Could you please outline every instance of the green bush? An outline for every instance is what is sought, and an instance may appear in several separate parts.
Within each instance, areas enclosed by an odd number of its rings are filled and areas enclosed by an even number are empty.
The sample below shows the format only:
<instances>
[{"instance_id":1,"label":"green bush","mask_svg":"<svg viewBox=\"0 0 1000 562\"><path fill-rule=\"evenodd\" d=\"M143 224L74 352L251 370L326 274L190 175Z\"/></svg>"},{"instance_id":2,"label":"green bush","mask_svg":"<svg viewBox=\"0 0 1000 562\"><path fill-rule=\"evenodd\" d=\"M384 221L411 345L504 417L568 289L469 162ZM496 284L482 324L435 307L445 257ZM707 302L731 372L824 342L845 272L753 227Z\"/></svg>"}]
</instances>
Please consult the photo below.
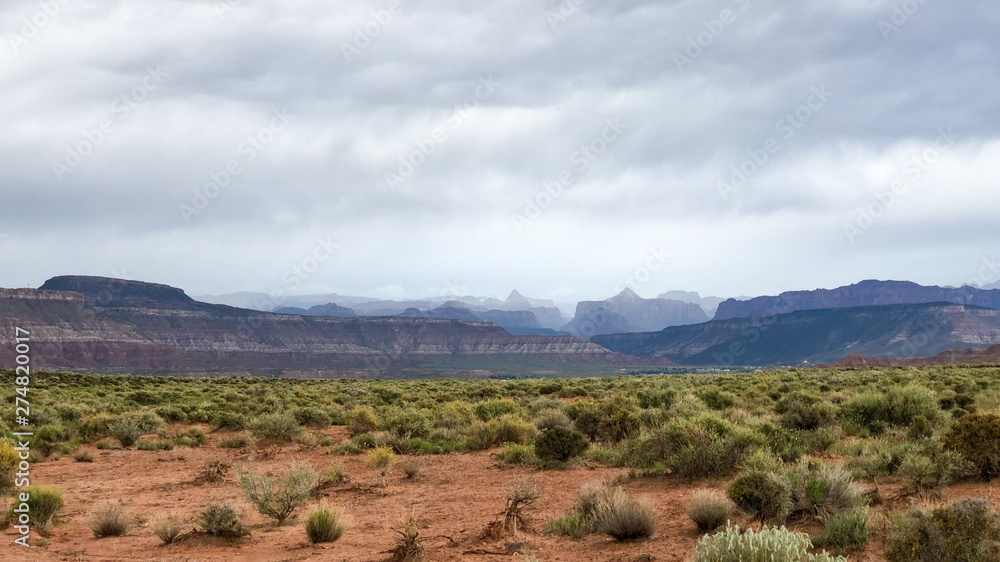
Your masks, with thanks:
<instances>
[{"instance_id":1,"label":"green bush","mask_svg":"<svg viewBox=\"0 0 1000 562\"><path fill-rule=\"evenodd\" d=\"M735 394L715 388L709 388L695 393L696 396L704 402L706 406L713 410L721 410L734 407L739 404L739 399Z\"/></svg>"},{"instance_id":2,"label":"green bush","mask_svg":"<svg viewBox=\"0 0 1000 562\"><path fill-rule=\"evenodd\" d=\"M141 440L136 442L136 447L138 450L151 451L161 451L172 450L175 444L171 441L166 439L152 439L150 440Z\"/></svg>"},{"instance_id":3,"label":"green bush","mask_svg":"<svg viewBox=\"0 0 1000 562\"><path fill-rule=\"evenodd\" d=\"M566 463L581 455L587 450L589 443L582 433L561 427L554 427L544 431L540 437L536 440L534 450L537 457L545 463L554 464Z\"/></svg>"},{"instance_id":4,"label":"green bush","mask_svg":"<svg viewBox=\"0 0 1000 562\"><path fill-rule=\"evenodd\" d=\"M222 448L240 449L248 447L251 443L251 438L249 434L245 433L236 433L221 439L219 445Z\"/></svg>"},{"instance_id":5,"label":"green bush","mask_svg":"<svg viewBox=\"0 0 1000 562\"><path fill-rule=\"evenodd\" d=\"M996 512L992 511L987 499L969 499L930 511L913 510L895 520L886 539L885 556L889 562L933 562L942 561L965 562L984 562L1000 560L1000 520Z\"/></svg>"},{"instance_id":6,"label":"green bush","mask_svg":"<svg viewBox=\"0 0 1000 562\"><path fill-rule=\"evenodd\" d=\"M714 535L705 535L696 547L693 562L847 562L843 557L834 557L826 553L812 554L808 550L813 546L807 534L793 532L783 528L766 527L759 531L749 529L744 532L737 526L732 526Z\"/></svg>"},{"instance_id":7,"label":"green bush","mask_svg":"<svg viewBox=\"0 0 1000 562\"><path fill-rule=\"evenodd\" d=\"M210 422L213 430L227 429L236 430L241 430L245 429L249 426L249 422L246 416L240 413L228 411L218 411L210 414Z\"/></svg>"},{"instance_id":8,"label":"green bush","mask_svg":"<svg viewBox=\"0 0 1000 562\"><path fill-rule=\"evenodd\" d=\"M912 441L920 441L931 437L934 433L933 428L929 420L922 415L914 416L907 433L907 438Z\"/></svg>"},{"instance_id":9,"label":"green bush","mask_svg":"<svg viewBox=\"0 0 1000 562\"><path fill-rule=\"evenodd\" d=\"M760 520L780 523L784 521L793 510L794 502L788 479L773 473L753 472L741 476L732 482L727 490L727 497L748 514Z\"/></svg>"},{"instance_id":10,"label":"green bush","mask_svg":"<svg viewBox=\"0 0 1000 562\"><path fill-rule=\"evenodd\" d=\"M635 400L622 397L616 397L602 402L600 406L600 419L598 425L597 432L602 439L614 443L637 436L641 429L641 420Z\"/></svg>"},{"instance_id":11,"label":"green bush","mask_svg":"<svg viewBox=\"0 0 1000 562\"><path fill-rule=\"evenodd\" d=\"M554 428L573 429L573 421L562 410L551 408L547 408L538 412L534 419L534 423L537 429L543 431Z\"/></svg>"},{"instance_id":12,"label":"green bush","mask_svg":"<svg viewBox=\"0 0 1000 562\"><path fill-rule=\"evenodd\" d=\"M176 436L175 439L183 437L183 438L187 438L190 444L185 446L197 447L206 444L207 438L204 432L198 428L190 428L185 432Z\"/></svg>"},{"instance_id":13,"label":"green bush","mask_svg":"<svg viewBox=\"0 0 1000 562\"><path fill-rule=\"evenodd\" d=\"M723 495L709 490L700 490L695 492L686 506L686 512L702 533L707 533L727 524L732 514L733 503Z\"/></svg>"},{"instance_id":14,"label":"green bush","mask_svg":"<svg viewBox=\"0 0 1000 562\"><path fill-rule=\"evenodd\" d=\"M352 410L350 418L349 432L352 437L358 435L376 431L379 427L379 419L374 409L369 406L361 406Z\"/></svg>"},{"instance_id":15,"label":"green bush","mask_svg":"<svg viewBox=\"0 0 1000 562\"><path fill-rule=\"evenodd\" d=\"M156 408L155 413L168 422L183 422L188 421L188 415L183 409L175 405L167 405Z\"/></svg>"},{"instance_id":16,"label":"green bush","mask_svg":"<svg viewBox=\"0 0 1000 562\"><path fill-rule=\"evenodd\" d=\"M128 417L122 417L110 423L108 427L108 433L120 442L123 447L127 448L134 444L143 433L140 429L138 421L134 418Z\"/></svg>"},{"instance_id":17,"label":"green bush","mask_svg":"<svg viewBox=\"0 0 1000 562\"><path fill-rule=\"evenodd\" d=\"M944 443L947 448L960 454L972 464L983 479L990 480L1000 475L1000 415L994 414L971 414L963 417L954 423L944 438Z\"/></svg>"},{"instance_id":18,"label":"green bush","mask_svg":"<svg viewBox=\"0 0 1000 562\"><path fill-rule=\"evenodd\" d=\"M940 418L940 411L935 394L926 388L915 385L891 388L885 392L867 392L856 397L845 404L840 411L841 418L860 427L867 428L875 435L884 431L884 426L909 426L917 416L922 416L931 424Z\"/></svg>"},{"instance_id":19,"label":"green bush","mask_svg":"<svg viewBox=\"0 0 1000 562\"><path fill-rule=\"evenodd\" d=\"M201 514L197 521L198 525L207 533L213 536L231 538L238 538L246 536L251 533L244 527L239 516L230 504L224 503L217 503L215 504L210 504Z\"/></svg>"},{"instance_id":20,"label":"green bush","mask_svg":"<svg viewBox=\"0 0 1000 562\"><path fill-rule=\"evenodd\" d=\"M782 415L781 423L785 428L800 430L813 430L829 426L835 423L837 412L836 407L832 404L816 397L800 393L794 393L780 400L775 408L776 412Z\"/></svg>"},{"instance_id":21,"label":"green bush","mask_svg":"<svg viewBox=\"0 0 1000 562\"><path fill-rule=\"evenodd\" d=\"M25 489L17 491L16 495L7 512L7 521L13 524L23 525L25 517L29 519L31 525L44 530L49 527L64 504L64 500L62 492L57 487L38 484L33 484ZM13 509L21 507L21 503L26 503L28 508L27 513L15 513ZM27 494L28 498L26 502L21 501L20 494Z\"/></svg>"},{"instance_id":22,"label":"green bush","mask_svg":"<svg viewBox=\"0 0 1000 562\"><path fill-rule=\"evenodd\" d=\"M599 436L601 417L601 412L597 404L591 400L580 400L570 404L565 408L565 412L573 422L575 427L591 440L595 440Z\"/></svg>"},{"instance_id":23,"label":"green bush","mask_svg":"<svg viewBox=\"0 0 1000 562\"><path fill-rule=\"evenodd\" d=\"M302 429L292 414L285 412L283 413L277 413L261 415L255 420L252 430L255 436L259 438L269 438L284 441L293 441L300 435Z\"/></svg>"},{"instance_id":24,"label":"green bush","mask_svg":"<svg viewBox=\"0 0 1000 562\"><path fill-rule=\"evenodd\" d=\"M869 525L867 512L862 509L834 515L828 519L823 532L814 542L826 546L832 547L836 553L841 553L848 550L862 550L866 547L870 537Z\"/></svg>"},{"instance_id":25,"label":"green bush","mask_svg":"<svg viewBox=\"0 0 1000 562\"><path fill-rule=\"evenodd\" d=\"M109 427L117 418L107 413L99 413L88 418L79 428L80 435L85 439L98 439L108 435Z\"/></svg>"},{"instance_id":26,"label":"green bush","mask_svg":"<svg viewBox=\"0 0 1000 562\"><path fill-rule=\"evenodd\" d=\"M822 463L817 461L801 461L796 467L788 471L786 475L792 496L793 512L805 512L825 520L837 513L852 510L863 505L861 491L854 485L853 475L839 465Z\"/></svg>"},{"instance_id":27,"label":"green bush","mask_svg":"<svg viewBox=\"0 0 1000 562\"><path fill-rule=\"evenodd\" d=\"M490 400L478 403L474 405L474 410L475 414L481 421L486 422L496 419L506 415L516 414L520 414L522 410L521 406L511 399L505 398L504 399Z\"/></svg>"},{"instance_id":28,"label":"green bush","mask_svg":"<svg viewBox=\"0 0 1000 562\"><path fill-rule=\"evenodd\" d=\"M331 418L329 414L318 408L309 406L292 409L291 413L299 425L316 427L321 428L330 426Z\"/></svg>"},{"instance_id":29,"label":"green bush","mask_svg":"<svg viewBox=\"0 0 1000 562\"><path fill-rule=\"evenodd\" d=\"M305 528L308 539L312 543L325 543L337 541L343 534L345 529L342 521L343 517L342 511L337 508L322 507L315 510L309 515Z\"/></svg>"},{"instance_id":30,"label":"green bush","mask_svg":"<svg viewBox=\"0 0 1000 562\"><path fill-rule=\"evenodd\" d=\"M430 435L432 427L430 421L421 412L410 410L403 410L388 418L385 424L385 429L391 431L399 437L407 438L426 439Z\"/></svg>"},{"instance_id":31,"label":"green bush","mask_svg":"<svg viewBox=\"0 0 1000 562\"><path fill-rule=\"evenodd\" d=\"M535 455L534 450L531 446L511 443L505 443L502 450L497 456L497 463L502 466L510 465L533 464L537 459Z\"/></svg>"},{"instance_id":32,"label":"green bush","mask_svg":"<svg viewBox=\"0 0 1000 562\"><path fill-rule=\"evenodd\" d=\"M749 428L738 426L720 418L715 414L707 413L692 419L675 419L662 428L653 431L648 439L637 448L637 458L631 458L632 465L651 466L660 461L674 473L686 477L699 477L729 474L735 470L745 457L764 446L764 439Z\"/></svg>"},{"instance_id":33,"label":"green bush","mask_svg":"<svg viewBox=\"0 0 1000 562\"><path fill-rule=\"evenodd\" d=\"M956 452L945 448L936 442L931 442L922 447L909 451L900 464L896 472L900 476L904 478L906 486L910 491L921 492L932 490L938 490L944 486L972 472L972 465Z\"/></svg>"},{"instance_id":34,"label":"green bush","mask_svg":"<svg viewBox=\"0 0 1000 562\"><path fill-rule=\"evenodd\" d=\"M276 520L280 526L311 494L318 484L319 476L308 463L295 463L277 479L257 474L254 470L246 471L242 467L238 467L238 484L246 499L261 513Z\"/></svg>"},{"instance_id":35,"label":"green bush","mask_svg":"<svg viewBox=\"0 0 1000 562\"><path fill-rule=\"evenodd\" d=\"M546 534L566 536L576 539L582 538L591 532L593 525L592 519L580 513L570 513L562 517L552 521L546 525L545 530Z\"/></svg>"}]
</instances>

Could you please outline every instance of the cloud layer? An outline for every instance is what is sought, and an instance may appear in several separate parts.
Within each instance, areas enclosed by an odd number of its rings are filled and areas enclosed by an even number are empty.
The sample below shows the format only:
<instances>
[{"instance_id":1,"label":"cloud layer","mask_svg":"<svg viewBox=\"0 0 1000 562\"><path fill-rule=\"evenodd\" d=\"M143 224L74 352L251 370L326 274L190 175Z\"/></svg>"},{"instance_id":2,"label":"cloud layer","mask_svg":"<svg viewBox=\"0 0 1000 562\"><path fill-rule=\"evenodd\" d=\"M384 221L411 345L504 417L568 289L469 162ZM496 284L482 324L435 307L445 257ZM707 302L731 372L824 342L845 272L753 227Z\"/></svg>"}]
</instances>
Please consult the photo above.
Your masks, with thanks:
<instances>
[{"instance_id":1,"label":"cloud layer","mask_svg":"<svg viewBox=\"0 0 1000 562\"><path fill-rule=\"evenodd\" d=\"M356 1L53 1L4 3L1 8L0 121L1 286L34 286L57 274L119 275L181 286L191 293L292 290L288 272L301 268L294 291L417 297L456 291L503 295L511 289L564 301L606 297L625 280L646 297L677 288L730 296L844 284L867 278L904 278L926 283L961 284L1000 251L996 212L1000 205L1000 7L994 2L854 0L827 5L762 0L558 2L426 0ZM636 276L656 251L671 255L657 270ZM324 260L309 259L330 239L338 245Z\"/></svg>"}]
</instances>

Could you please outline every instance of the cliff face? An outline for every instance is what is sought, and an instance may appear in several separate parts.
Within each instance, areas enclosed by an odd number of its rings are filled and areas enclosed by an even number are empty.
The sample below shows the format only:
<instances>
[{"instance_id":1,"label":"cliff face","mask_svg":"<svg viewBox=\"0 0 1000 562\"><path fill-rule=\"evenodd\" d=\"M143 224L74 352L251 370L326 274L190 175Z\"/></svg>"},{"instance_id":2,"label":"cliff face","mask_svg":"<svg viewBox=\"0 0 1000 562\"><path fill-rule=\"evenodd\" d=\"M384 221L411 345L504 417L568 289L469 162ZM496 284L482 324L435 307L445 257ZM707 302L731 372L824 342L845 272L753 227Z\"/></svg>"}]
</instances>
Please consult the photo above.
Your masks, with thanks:
<instances>
[{"instance_id":1,"label":"cliff face","mask_svg":"<svg viewBox=\"0 0 1000 562\"><path fill-rule=\"evenodd\" d=\"M781 293L777 296L765 296L742 301L728 299L720 304L714 320L769 316L803 310L903 304L938 303L943 302L976 306L1000 310L1000 290L983 290L967 286L955 289L923 286L910 282L868 280L852 285L829 290L799 291Z\"/></svg>"},{"instance_id":2,"label":"cliff face","mask_svg":"<svg viewBox=\"0 0 1000 562\"><path fill-rule=\"evenodd\" d=\"M644 332L660 330L667 327L694 324L704 322L709 319L703 309L696 304L664 299L643 299L629 289L625 289L620 294L604 301L583 301L578 303L574 320L565 326L564 330L586 337L607 334Z\"/></svg>"},{"instance_id":3,"label":"cliff face","mask_svg":"<svg viewBox=\"0 0 1000 562\"><path fill-rule=\"evenodd\" d=\"M577 337L515 336L490 323L420 318L336 318L273 314L195 302L178 289L160 285L89 277L63 277L47 281L45 290L0 290L0 330L11 334L16 326L31 331L33 365L39 369L115 368L138 372L168 369L247 371L264 368L292 369L311 368L376 368L387 363L404 366L410 362L465 357L525 357L574 362L619 362L623 357ZM9 365L14 351L7 345L0 347L0 360Z\"/></svg>"},{"instance_id":4,"label":"cliff face","mask_svg":"<svg viewBox=\"0 0 1000 562\"><path fill-rule=\"evenodd\" d=\"M940 303L930 304L900 305L800 311L767 317L719 320L691 326L672 327L655 333L607 335L593 338L595 342L617 352L644 357L666 357L681 365L750 366L791 365L802 363L832 363L854 354L892 359L931 356L950 349L985 347L1000 343L1000 311L968 306Z\"/></svg>"}]
</instances>

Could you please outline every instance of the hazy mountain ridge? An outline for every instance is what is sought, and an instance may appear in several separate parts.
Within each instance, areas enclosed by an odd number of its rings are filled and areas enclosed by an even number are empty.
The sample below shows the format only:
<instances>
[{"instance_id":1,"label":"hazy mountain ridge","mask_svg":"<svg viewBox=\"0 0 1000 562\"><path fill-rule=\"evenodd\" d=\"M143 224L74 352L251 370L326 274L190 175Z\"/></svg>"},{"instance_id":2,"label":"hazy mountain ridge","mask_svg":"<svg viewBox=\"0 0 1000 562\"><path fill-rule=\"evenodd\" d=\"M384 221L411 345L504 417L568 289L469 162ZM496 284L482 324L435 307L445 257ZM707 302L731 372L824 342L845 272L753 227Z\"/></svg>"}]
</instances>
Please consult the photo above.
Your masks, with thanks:
<instances>
[{"instance_id":1,"label":"hazy mountain ridge","mask_svg":"<svg viewBox=\"0 0 1000 562\"><path fill-rule=\"evenodd\" d=\"M1000 311L979 307L941 303L807 310L765 317L716 320L701 324L668 328L659 332L595 336L592 340L611 350L640 357L665 357L684 365L792 365L802 363L832 363L854 354L885 358L926 357L957 348L986 347L1000 343Z\"/></svg>"},{"instance_id":2,"label":"hazy mountain ridge","mask_svg":"<svg viewBox=\"0 0 1000 562\"><path fill-rule=\"evenodd\" d=\"M514 289L505 301L490 297L462 296L445 296L432 298L400 301L337 295L308 295L273 298L265 293L255 293L243 292L224 295L207 295L196 298L205 302L261 311L314 316L352 317L359 316L403 316L418 317L410 309L427 312L442 308L449 302L452 309L459 302L485 321L487 316L505 319L501 324L516 330L528 330L532 328L530 320L517 320L515 316L506 317L498 312L528 311L532 313L540 331L554 332L562 328L567 320L552 300L527 298ZM450 316L433 314L425 316L464 319L463 314Z\"/></svg>"},{"instance_id":3,"label":"hazy mountain ridge","mask_svg":"<svg viewBox=\"0 0 1000 562\"><path fill-rule=\"evenodd\" d=\"M931 303L945 302L1000 309L1000 290L984 290L969 286L953 288L920 285L906 281L889 281L867 280L855 284L836 288L785 292L777 296L763 296L745 300L729 299L721 303L715 316L716 320L777 315L802 310L813 310L833 308L849 308L866 306Z\"/></svg>"},{"instance_id":4,"label":"hazy mountain ridge","mask_svg":"<svg viewBox=\"0 0 1000 562\"><path fill-rule=\"evenodd\" d=\"M510 334L494 324L423 318L336 318L276 314L197 302L178 289L162 285L101 278L72 276L51 279L42 289L0 290L0 327L9 331L19 326L31 332L34 365L39 368L123 370L131 372L202 370L253 371L261 369L343 368L370 369L389 362L400 366L416 361L466 357L538 358L562 362L621 362L623 357L586 340L570 336L520 336ZM0 347L0 360L13 360L9 346Z\"/></svg>"},{"instance_id":5,"label":"hazy mountain ridge","mask_svg":"<svg viewBox=\"0 0 1000 562\"><path fill-rule=\"evenodd\" d=\"M565 331L586 337L597 335L654 331L671 326L694 324L708 321L709 317L699 305L676 300L660 299L644 299L627 287L619 294L603 301L582 301L578 303L575 318L564 327Z\"/></svg>"},{"instance_id":6,"label":"hazy mountain ridge","mask_svg":"<svg viewBox=\"0 0 1000 562\"><path fill-rule=\"evenodd\" d=\"M709 318L713 318L720 304L727 299L720 297L711 296L701 297L699 293L691 291L672 290L662 294L658 295L658 299L674 300L699 305L705 312Z\"/></svg>"}]
</instances>

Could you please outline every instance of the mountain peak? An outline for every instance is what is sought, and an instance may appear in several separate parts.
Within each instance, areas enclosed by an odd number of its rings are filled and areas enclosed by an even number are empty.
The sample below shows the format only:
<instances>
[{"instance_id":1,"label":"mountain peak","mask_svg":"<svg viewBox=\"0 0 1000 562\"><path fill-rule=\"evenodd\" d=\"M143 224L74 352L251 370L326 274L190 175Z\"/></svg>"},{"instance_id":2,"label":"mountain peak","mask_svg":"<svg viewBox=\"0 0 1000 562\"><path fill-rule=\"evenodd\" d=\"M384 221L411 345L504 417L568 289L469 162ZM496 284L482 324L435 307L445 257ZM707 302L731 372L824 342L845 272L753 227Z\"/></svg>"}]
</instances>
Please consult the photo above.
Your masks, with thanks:
<instances>
[{"instance_id":1,"label":"mountain peak","mask_svg":"<svg viewBox=\"0 0 1000 562\"><path fill-rule=\"evenodd\" d=\"M625 298L630 299L643 299L630 288L626 287L617 295L612 298L617 299L621 299Z\"/></svg>"},{"instance_id":2,"label":"mountain peak","mask_svg":"<svg viewBox=\"0 0 1000 562\"><path fill-rule=\"evenodd\" d=\"M505 302L509 303L516 302L525 301L526 299L515 289L510 293Z\"/></svg>"}]
</instances>

